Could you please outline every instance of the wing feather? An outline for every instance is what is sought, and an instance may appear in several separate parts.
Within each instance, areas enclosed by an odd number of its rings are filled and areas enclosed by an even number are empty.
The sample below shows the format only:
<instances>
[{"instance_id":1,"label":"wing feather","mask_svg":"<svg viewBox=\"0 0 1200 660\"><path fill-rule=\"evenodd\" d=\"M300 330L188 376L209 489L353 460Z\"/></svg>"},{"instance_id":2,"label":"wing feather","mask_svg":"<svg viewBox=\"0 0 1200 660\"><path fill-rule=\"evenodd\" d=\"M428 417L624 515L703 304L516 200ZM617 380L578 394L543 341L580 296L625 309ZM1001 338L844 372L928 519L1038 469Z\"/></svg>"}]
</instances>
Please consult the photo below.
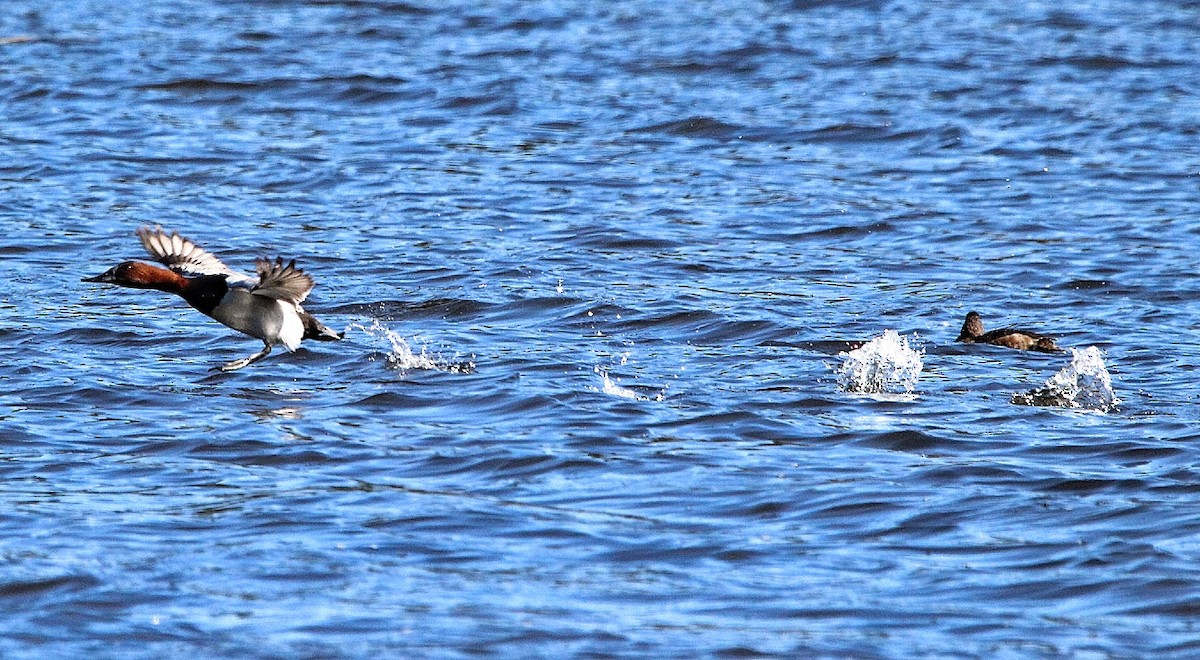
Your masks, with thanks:
<instances>
[{"instance_id":1,"label":"wing feather","mask_svg":"<svg viewBox=\"0 0 1200 660\"><path fill-rule=\"evenodd\" d=\"M245 275L232 270L215 256L176 232L168 234L160 227L143 226L135 231L142 244L151 257L174 271L188 276L211 275L227 275L239 279L250 279Z\"/></svg>"},{"instance_id":2,"label":"wing feather","mask_svg":"<svg viewBox=\"0 0 1200 660\"><path fill-rule=\"evenodd\" d=\"M314 286L314 281L311 276L296 267L294 259L285 265L280 257L273 262L265 258L256 258L256 267L259 277L259 282L251 290L252 294L291 302L298 304L305 299Z\"/></svg>"}]
</instances>

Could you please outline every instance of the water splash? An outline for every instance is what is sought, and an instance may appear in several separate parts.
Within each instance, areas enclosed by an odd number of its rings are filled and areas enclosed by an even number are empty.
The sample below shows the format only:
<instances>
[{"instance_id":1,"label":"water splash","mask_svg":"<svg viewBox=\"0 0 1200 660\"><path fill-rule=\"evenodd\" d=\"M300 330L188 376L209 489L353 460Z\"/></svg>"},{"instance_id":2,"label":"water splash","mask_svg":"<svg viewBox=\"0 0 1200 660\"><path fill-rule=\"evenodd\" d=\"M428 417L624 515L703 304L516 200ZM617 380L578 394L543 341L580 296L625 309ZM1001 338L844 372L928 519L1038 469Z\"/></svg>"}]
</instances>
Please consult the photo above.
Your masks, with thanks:
<instances>
[{"instance_id":1,"label":"water splash","mask_svg":"<svg viewBox=\"0 0 1200 660\"><path fill-rule=\"evenodd\" d=\"M594 372L600 376L601 380L601 386L600 391L606 394L632 400L639 400L641 397L634 391L628 388L621 386L614 382L607 371L598 366L594 368Z\"/></svg>"},{"instance_id":2,"label":"water splash","mask_svg":"<svg viewBox=\"0 0 1200 660\"><path fill-rule=\"evenodd\" d=\"M353 331L363 332L373 340L381 340L386 342L389 348L384 359L388 368L401 371L414 370L436 370L454 373L472 373L475 367L473 361L463 361L449 360L438 354L431 355L426 347L422 346L419 353L413 351L408 342L398 333L380 323L379 319L373 319L370 325L352 323L346 327L346 333Z\"/></svg>"},{"instance_id":3,"label":"water splash","mask_svg":"<svg viewBox=\"0 0 1200 660\"><path fill-rule=\"evenodd\" d=\"M857 349L838 354L844 360L838 371L838 386L845 392L877 394L912 394L923 367L922 352L910 347L907 338L890 329Z\"/></svg>"},{"instance_id":4,"label":"water splash","mask_svg":"<svg viewBox=\"0 0 1200 660\"><path fill-rule=\"evenodd\" d=\"M652 398L641 395L629 388L622 386L611 378L607 369L597 365L593 370L601 379L601 386L597 389L602 393L631 400L646 401L653 399L655 401L664 401L666 388L665 388ZM625 364L624 358L621 363Z\"/></svg>"},{"instance_id":5,"label":"water splash","mask_svg":"<svg viewBox=\"0 0 1200 660\"><path fill-rule=\"evenodd\" d=\"M1104 413L1114 408L1120 403L1113 389L1110 375L1107 370L1102 351L1097 346L1090 346L1083 350L1072 348L1072 361L1052 377L1040 388L1012 395L1012 403L1020 405L1048 406L1091 410Z\"/></svg>"}]
</instances>

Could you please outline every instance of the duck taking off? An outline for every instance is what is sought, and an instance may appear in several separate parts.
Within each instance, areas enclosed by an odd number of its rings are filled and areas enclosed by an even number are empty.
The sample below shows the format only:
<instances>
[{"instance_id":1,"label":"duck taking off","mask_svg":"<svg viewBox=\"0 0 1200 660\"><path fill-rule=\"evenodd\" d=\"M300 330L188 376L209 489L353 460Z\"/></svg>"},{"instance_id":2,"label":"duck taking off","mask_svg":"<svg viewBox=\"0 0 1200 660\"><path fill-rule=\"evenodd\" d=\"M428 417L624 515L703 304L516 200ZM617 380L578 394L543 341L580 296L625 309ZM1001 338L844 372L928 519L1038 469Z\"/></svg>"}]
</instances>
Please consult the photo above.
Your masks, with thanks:
<instances>
[{"instance_id":1,"label":"duck taking off","mask_svg":"<svg viewBox=\"0 0 1200 660\"><path fill-rule=\"evenodd\" d=\"M161 227L141 227L135 233L151 257L167 268L137 261L125 261L101 274L81 281L108 283L133 288L154 289L179 295L191 306L229 327L264 341L264 348L259 353L222 365L220 371L230 371L242 368L267 356L275 344L281 344L290 351L296 350L304 339L335 341L343 336L324 325L300 306L314 286L313 278L296 267L294 259L285 265L282 259L257 258L255 262L257 277L233 271L212 254L175 232L168 235Z\"/></svg>"},{"instance_id":2,"label":"duck taking off","mask_svg":"<svg viewBox=\"0 0 1200 660\"><path fill-rule=\"evenodd\" d=\"M1042 352L1059 352L1063 351L1056 344L1054 338L1040 333L1014 328L1004 328L985 332L983 323L979 314L973 311L966 316L966 318L956 342L989 344L1023 350L1028 350Z\"/></svg>"}]
</instances>

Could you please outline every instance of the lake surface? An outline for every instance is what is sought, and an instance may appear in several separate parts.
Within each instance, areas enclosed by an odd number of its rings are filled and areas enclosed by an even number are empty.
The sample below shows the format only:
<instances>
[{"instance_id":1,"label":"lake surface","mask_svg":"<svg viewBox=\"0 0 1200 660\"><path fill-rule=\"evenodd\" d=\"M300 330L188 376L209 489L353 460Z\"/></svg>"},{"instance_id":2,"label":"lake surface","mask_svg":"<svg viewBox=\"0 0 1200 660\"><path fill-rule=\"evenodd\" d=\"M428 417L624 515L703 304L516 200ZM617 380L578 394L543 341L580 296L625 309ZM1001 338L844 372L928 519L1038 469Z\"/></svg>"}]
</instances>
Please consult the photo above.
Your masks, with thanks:
<instances>
[{"instance_id":1,"label":"lake surface","mask_svg":"<svg viewBox=\"0 0 1200 660\"><path fill-rule=\"evenodd\" d=\"M0 352L0 657L679 657L1193 657L1200 653L1200 419L1195 381L1200 361L1200 3L1181 2L489 2L97 0L57 3L14 1L0 5ZM318 282L305 307L347 335L226 374L211 369L262 347L163 294L79 282L141 252L134 229L158 224L181 232L243 271L259 256L295 258ZM1014 404L1014 396L1043 385L1073 358L953 342L971 309L993 328L1014 323L1055 335L1062 347L1099 349L1119 404L1107 411ZM923 366L910 394L866 395L839 387L845 351L893 329L919 351Z\"/></svg>"}]
</instances>

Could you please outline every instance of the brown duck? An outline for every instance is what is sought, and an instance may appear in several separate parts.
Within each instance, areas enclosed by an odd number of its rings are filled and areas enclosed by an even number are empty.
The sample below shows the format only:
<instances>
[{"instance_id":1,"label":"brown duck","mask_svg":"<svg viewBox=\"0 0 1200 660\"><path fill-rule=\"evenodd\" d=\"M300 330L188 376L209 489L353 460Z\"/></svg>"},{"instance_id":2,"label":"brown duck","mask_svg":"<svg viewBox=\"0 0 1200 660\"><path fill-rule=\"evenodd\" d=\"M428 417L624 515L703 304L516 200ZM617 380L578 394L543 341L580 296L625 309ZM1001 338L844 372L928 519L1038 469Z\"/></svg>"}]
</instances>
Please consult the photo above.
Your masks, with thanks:
<instances>
[{"instance_id":1,"label":"brown duck","mask_svg":"<svg viewBox=\"0 0 1200 660\"><path fill-rule=\"evenodd\" d=\"M1030 331L1014 328L1004 328L985 332L981 316L972 310L966 317L959 336L956 341L960 342L989 344L1023 350L1028 350L1042 352L1058 352L1062 350L1057 346L1053 337Z\"/></svg>"}]
</instances>

